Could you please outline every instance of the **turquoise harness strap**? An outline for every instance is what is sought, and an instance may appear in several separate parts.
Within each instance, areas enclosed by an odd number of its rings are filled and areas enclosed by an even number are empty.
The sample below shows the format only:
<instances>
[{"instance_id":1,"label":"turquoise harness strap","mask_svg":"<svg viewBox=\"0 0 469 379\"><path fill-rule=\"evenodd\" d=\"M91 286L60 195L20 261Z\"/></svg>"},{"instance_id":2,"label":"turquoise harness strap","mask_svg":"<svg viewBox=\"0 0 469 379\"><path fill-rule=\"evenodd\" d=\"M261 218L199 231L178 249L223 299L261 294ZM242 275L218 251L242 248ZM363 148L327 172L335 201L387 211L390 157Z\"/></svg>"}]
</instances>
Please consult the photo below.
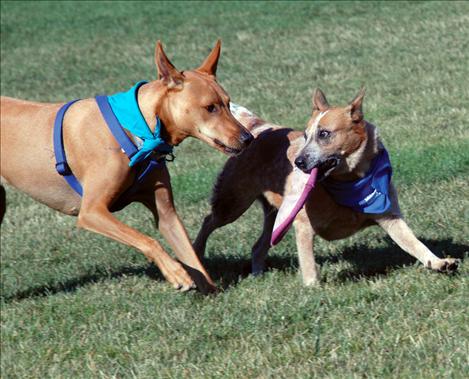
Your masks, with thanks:
<instances>
[{"instance_id":1,"label":"turquoise harness strap","mask_svg":"<svg viewBox=\"0 0 469 379\"><path fill-rule=\"evenodd\" d=\"M107 97L108 101L113 113L119 122L121 126L144 142L140 145L137 153L130 158L129 166L133 166L137 163L146 159L155 151L164 155L172 153L173 147L165 142L160 136L161 130L161 121L157 116L155 130L153 133L147 124L142 114L138 105L138 90L147 81L141 81L136 84L128 91L115 94Z\"/></svg>"}]
</instances>

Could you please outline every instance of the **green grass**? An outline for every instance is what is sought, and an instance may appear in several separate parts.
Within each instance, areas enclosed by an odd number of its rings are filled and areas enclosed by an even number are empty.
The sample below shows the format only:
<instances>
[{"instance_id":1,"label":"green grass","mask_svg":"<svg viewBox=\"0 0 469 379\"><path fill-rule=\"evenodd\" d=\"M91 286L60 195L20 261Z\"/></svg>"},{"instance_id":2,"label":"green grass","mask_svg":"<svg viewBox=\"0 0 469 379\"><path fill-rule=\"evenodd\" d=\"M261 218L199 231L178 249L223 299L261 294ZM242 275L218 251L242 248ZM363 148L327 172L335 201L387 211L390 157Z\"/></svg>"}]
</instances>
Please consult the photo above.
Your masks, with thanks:
<instances>
[{"instance_id":1,"label":"green grass","mask_svg":"<svg viewBox=\"0 0 469 379\"><path fill-rule=\"evenodd\" d=\"M332 243L318 241L315 250L322 274L322 286L314 289L303 288L297 273L297 259L292 233L269 255L270 272L259 278L249 277L249 252L261 229L261 211L254 206L236 223L215 232L208 245L208 269L224 292L215 297L204 297L196 292L177 294L139 253L102 237L74 228L75 220L52 211L11 189L7 194L9 206L1 231L1 378L47 378L133 377L262 378L358 377L463 378L469 373L468 266L464 261L459 275L447 276L430 273L398 249L378 228L370 229L348 239ZM119 91L142 79L154 79L153 49L156 40L161 38L171 59L181 70L198 66L218 36L224 40L218 79L236 102L248 107L268 120L301 130L310 114L310 98L314 87L322 87L331 103L344 103L354 97L361 84L366 84L365 115L376 124L391 155L402 208L414 232L438 254L464 258L469 253L469 83L469 2L334 3L279 2L263 3L181 3L1 2L1 95L46 101L58 101ZM177 208L191 234L194 238L207 209L211 185L226 158L196 140L188 140L176 149L177 159L170 165ZM140 215L140 205L133 205L118 214L127 223L159 239L150 214Z\"/></svg>"}]
</instances>

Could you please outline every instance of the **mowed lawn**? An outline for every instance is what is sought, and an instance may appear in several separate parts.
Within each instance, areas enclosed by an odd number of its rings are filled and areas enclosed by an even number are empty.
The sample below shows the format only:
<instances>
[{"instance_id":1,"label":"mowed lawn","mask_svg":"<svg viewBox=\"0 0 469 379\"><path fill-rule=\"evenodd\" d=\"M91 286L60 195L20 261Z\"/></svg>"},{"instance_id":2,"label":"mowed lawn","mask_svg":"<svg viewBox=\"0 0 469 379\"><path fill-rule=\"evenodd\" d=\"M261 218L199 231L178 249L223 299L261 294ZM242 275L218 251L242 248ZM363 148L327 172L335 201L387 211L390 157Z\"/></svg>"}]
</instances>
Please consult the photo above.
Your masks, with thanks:
<instances>
[{"instance_id":1,"label":"mowed lawn","mask_svg":"<svg viewBox=\"0 0 469 379\"><path fill-rule=\"evenodd\" d=\"M263 277L249 277L250 251L262 228L261 210L255 205L237 222L217 231L209 241L207 267L223 291L217 296L175 292L140 253L110 240L74 227L75 219L60 214L7 187L8 209L1 231L1 378L58 378L305 378L318 377L461 378L469 376L468 262L463 262L459 275L449 276L431 273L406 255L376 227L345 240L334 242L316 241L315 252L323 274L321 287L303 288L299 275L293 232L271 252L268 262L271 269ZM61 101L120 91L143 79L153 79L156 75L153 57L155 41L161 38L169 56L180 70L197 67L220 36L223 44L218 78L235 102L242 104L268 120L301 130L308 119L313 88L320 86L334 105L351 100L363 83L366 87L365 116L377 125L391 156L403 211L414 232L438 255L467 258L469 229L469 2L388 3L249 3L215 3L1 2L1 95L44 101ZM195 140L186 140L176 150L176 160L170 164L176 205L193 239L208 208L211 186L226 157ZM134 204L117 215L122 221L162 241L149 214Z\"/></svg>"}]
</instances>

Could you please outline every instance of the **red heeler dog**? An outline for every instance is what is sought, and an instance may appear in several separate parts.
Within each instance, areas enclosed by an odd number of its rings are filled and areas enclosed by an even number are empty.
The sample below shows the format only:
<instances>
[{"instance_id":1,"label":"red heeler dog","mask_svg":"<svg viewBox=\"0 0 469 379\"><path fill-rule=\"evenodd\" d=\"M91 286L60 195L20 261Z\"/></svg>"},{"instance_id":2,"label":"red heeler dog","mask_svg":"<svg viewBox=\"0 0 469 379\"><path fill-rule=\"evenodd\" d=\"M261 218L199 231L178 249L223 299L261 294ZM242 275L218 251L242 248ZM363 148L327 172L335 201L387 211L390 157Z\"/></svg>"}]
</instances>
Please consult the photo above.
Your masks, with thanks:
<instances>
[{"instance_id":1,"label":"red heeler dog","mask_svg":"<svg viewBox=\"0 0 469 379\"><path fill-rule=\"evenodd\" d=\"M402 218L395 189L388 179L387 197L381 198L384 212L372 214L361 211L359 204L342 205L351 199L342 197L343 187L348 191L352 185L368 177L375 179L369 172L374 172L376 165L390 168L386 151L378 136L375 126L364 120L362 110L363 90L346 107L330 107L322 91L317 89L313 97L313 111L305 133L269 124L244 108L233 105L232 113L249 129L256 138L249 148L238 156L229 159L220 174L214 187L210 213L205 219L194 245L199 257L203 256L209 235L216 229L238 219L256 199L261 201L264 212L264 226L262 234L252 248L252 272L256 274L264 271L264 262L269 249L271 236L278 209L284 197L291 191L295 168L308 173L314 168L318 169L318 183L309 195L305 205L295 218L294 225L300 267L304 283L312 286L319 282L319 274L313 254L313 241L316 234L329 241L345 238L371 225L380 225L402 249L433 270L445 272L456 271L459 261L451 258L440 259L418 240ZM376 192L370 198L383 194Z\"/></svg>"}]
</instances>

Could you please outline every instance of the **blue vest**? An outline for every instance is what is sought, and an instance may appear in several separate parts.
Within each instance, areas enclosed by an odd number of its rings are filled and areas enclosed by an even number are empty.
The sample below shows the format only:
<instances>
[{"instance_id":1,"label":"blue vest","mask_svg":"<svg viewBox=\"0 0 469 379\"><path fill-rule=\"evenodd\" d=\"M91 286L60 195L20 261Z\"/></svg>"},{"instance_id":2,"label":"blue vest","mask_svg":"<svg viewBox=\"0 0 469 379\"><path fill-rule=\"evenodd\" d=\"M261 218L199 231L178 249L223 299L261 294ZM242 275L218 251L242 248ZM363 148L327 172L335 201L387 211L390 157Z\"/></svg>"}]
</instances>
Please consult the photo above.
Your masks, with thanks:
<instances>
[{"instance_id":1,"label":"blue vest","mask_svg":"<svg viewBox=\"0 0 469 379\"><path fill-rule=\"evenodd\" d=\"M137 93L140 86L147 83L143 81L137 83L128 91L109 96L97 96L96 100L103 117L113 135L129 159L129 166L133 166L138 163L144 163L137 175L134 185L126 193L137 191L138 186L153 169L165 166L165 161L151 155L155 151L163 155L172 153L172 147L160 138L161 126L160 118L156 117L155 133L151 131L142 114L138 105ZM63 141L63 120L65 113L70 106L78 100L74 100L67 103L59 109L54 123L53 140L57 171L79 195L83 195L82 186L72 172L67 162ZM131 140L125 132L124 128L141 142L138 147Z\"/></svg>"},{"instance_id":2,"label":"blue vest","mask_svg":"<svg viewBox=\"0 0 469 379\"><path fill-rule=\"evenodd\" d=\"M332 197L336 203L353 209L358 212L372 214L382 214L388 211L391 206L391 201L389 197L389 189L392 173L392 169L389 157L387 151L383 148L373 160L370 168L364 177L354 181L338 181L331 178L326 178L322 183L323 187Z\"/></svg>"}]
</instances>

